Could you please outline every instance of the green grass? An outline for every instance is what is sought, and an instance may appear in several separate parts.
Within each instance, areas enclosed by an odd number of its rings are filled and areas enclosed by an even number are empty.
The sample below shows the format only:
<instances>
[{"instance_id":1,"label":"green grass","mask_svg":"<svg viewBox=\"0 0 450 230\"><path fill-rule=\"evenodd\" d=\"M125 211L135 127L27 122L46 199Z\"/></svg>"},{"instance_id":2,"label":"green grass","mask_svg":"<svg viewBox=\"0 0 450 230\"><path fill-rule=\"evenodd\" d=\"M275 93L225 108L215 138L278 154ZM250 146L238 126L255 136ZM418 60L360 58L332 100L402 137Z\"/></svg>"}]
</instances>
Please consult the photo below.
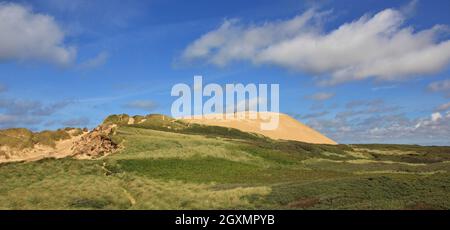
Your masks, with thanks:
<instances>
[{"instance_id":1,"label":"green grass","mask_svg":"<svg viewBox=\"0 0 450 230\"><path fill-rule=\"evenodd\" d=\"M372 144L370 145L355 145L353 146L361 149L372 156L374 158L378 160L388 160L404 162L413 163L435 163L439 162L450 161L450 147L444 146L432 146L424 147L416 145L400 145ZM394 152L403 152L407 154L388 154Z\"/></svg>"},{"instance_id":2,"label":"green grass","mask_svg":"<svg viewBox=\"0 0 450 230\"><path fill-rule=\"evenodd\" d=\"M292 141L276 141L258 135L220 127L189 125L161 115L133 116L136 124L128 125L129 115L114 115L104 121L120 125L113 140L123 146L119 152L99 160L49 159L25 163L0 164L0 209L450 209L450 148L394 145L316 145ZM37 143L44 143L65 138L64 131L36 134L20 129L0 131L0 143L22 148Z\"/></svg>"},{"instance_id":3,"label":"green grass","mask_svg":"<svg viewBox=\"0 0 450 230\"><path fill-rule=\"evenodd\" d=\"M264 195L270 193L270 188L262 186L252 187L236 187L219 190L211 184L199 183L189 183L170 180L160 180L117 171L112 173L107 173L111 166L106 169L103 168L103 161L83 161L66 159L58 160L43 160L35 162L25 163L4 164L0 166L0 209L172 209L205 208L209 209L247 207L253 206L244 197L250 195ZM130 197L137 203L132 204ZM206 196L211 198L205 201Z\"/></svg>"},{"instance_id":4,"label":"green grass","mask_svg":"<svg viewBox=\"0 0 450 230\"><path fill-rule=\"evenodd\" d=\"M414 209L421 205L426 207L426 209L448 209L450 205L450 197L449 174L437 174L429 176L401 175L378 175L337 179L308 183L288 183L274 186L272 192L267 198L267 202L260 207L265 208L279 208L281 204L284 208L316 209L328 209L331 207L334 209ZM315 204L306 206L299 201L307 199L315 199Z\"/></svg>"},{"instance_id":5,"label":"green grass","mask_svg":"<svg viewBox=\"0 0 450 230\"><path fill-rule=\"evenodd\" d=\"M148 160L143 159L137 160L121 160L117 162L119 168L126 172L134 172L139 175L166 180L179 180L187 182L206 183L225 183L236 184L259 185L264 185L268 183L279 183L291 181L309 181L322 178L331 177L345 177L349 174L332 172L324 170L312 172L311 170L286 168L280 167L261 167L253 165L226 160L213 158L192 158L194 159L180 160L176 159Z\"/></svg>"}]
</instances>

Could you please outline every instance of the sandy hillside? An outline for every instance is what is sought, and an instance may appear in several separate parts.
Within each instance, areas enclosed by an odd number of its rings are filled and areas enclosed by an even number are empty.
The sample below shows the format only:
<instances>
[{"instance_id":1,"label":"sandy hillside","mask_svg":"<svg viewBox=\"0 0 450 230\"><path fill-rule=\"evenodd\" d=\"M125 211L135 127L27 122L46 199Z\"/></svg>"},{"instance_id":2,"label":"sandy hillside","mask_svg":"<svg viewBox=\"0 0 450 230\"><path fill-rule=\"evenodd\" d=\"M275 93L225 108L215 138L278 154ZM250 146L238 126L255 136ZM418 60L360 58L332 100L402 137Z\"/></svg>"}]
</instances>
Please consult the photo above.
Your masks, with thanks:
<instances>
[{"instance_id":1,"label":"sandy hillside","mask_svg":"<svg viewBox=\"0 0 450 230\"><path fill-rule=\"evenodd\" d=\"M249 119L249 113L256 113L258 112L240 112L235 115L238 116L245 113L246 118L242 119L212 119L212 117L218 115L206 115L202 118L199 116L195 116L191 119L182 119L186 121L199 124L210 125L234 128L241 130L241 131L257 133L264 135L273 139L293 140L310 143L321 144L337 144L336 142L327 137L315 130L305 125L291 117L285 114L279 113L279 125L277 129L273 130L261 130L260 125L262 122L266 123L267 121L258 116L258 119ZM268 112L262 112L256 115L272 115Z\"/></svg>"},{"instance_id":2,"label":"sandy hillside","mask_svg":"<svg viewBox=\"0 0 450 230\"><path fill-rule=\"evenodd\" d=\"M75 143L79 141L84 134L82 135L72 136L71 138L59 141L56 142L54 147L38 144L34 145L32 148L18 149L11 148L7 146L0 146L0 150L3 152L3 156L0 159L0 163L12 162L29 161L35 161L40 160L46 158L64 158L73 155L72 147Z\"/></svg>"}]
</instances>

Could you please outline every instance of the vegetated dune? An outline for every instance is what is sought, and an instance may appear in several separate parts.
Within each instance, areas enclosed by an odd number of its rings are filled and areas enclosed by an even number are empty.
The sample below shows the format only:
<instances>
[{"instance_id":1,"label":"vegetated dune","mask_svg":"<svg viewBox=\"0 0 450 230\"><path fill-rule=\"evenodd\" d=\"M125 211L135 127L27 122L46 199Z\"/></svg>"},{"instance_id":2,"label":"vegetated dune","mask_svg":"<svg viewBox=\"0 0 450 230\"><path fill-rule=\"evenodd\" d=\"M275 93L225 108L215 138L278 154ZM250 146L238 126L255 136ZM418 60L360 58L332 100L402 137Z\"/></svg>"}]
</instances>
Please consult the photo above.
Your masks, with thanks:
<instances>
[{"instance_id":1,"label":"vegetated dune","mask_svg":"<svg viewBox=\"0 0 450 230\"><path fill-rule=\"evenodd\" d=\"M285 114L279 113L279 125L277 129L271 130L262 130L260 126L262 122L263 124L269 121L262 118L277 114L270 112L246 112L238 112L234 115L237 117L241 116L246 118L234 119L217 119L217 114L213 114L194 116L188 119L183 118L184 121L198 124L219 126L233 128L246 132L258 133L273 139L292 140L316 144L327 144L336 145L336 142L315 130ZM256 113L257 119L251 119L251 113Z\"/></svg>"},{"instance_id":2,"label":"vegetated dune","mask_svg":"<svg viewBox=\"0 0 450 230\"><path fill-rule=\"evenodd\" d=\"M101 157L109 154L118 149L118 145L111 140L111 136L114 132L115 125L101 125L89 132L86 130L68 128L55 131L46 131L34 133L26 129L14 129L0 130L0 163L27 161L35 161L47 158L59 158L72 157L78 159L92 159Z\"/></svg>"}]
</instances>

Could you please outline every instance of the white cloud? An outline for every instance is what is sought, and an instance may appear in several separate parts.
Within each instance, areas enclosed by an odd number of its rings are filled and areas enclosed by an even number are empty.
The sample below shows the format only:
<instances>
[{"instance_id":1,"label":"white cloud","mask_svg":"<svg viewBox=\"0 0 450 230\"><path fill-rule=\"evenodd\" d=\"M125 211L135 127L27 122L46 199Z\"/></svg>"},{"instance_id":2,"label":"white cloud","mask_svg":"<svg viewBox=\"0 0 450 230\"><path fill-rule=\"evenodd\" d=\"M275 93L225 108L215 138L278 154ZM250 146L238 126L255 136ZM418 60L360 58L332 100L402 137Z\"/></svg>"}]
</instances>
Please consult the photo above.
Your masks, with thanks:
<instances>
[{"instance_id":1,"label":"white cloud","mask_svg":"<svg viewBox=\"0 0 450 230\"><path fill-rule=\"evenodd\" d=\"M437 113L419 117L411 117L408 113L401 109L396 109L396 105L387 104L381 100L361 100L357 101L351 101L344 106L326 116L314 116L308 117L304 122L340 143L395 143L437 145L450 145L450 111Z\"/></svg>"},{"instance_id":2,"label":"white cloud","mask_svg":"<svg viewBox=\"0 0 450 230\"><path fill-rule=\"evenodd\" d=\"M445 116L441 114L440 115L434 115L422 118L409 118L403 114L397 114L387 113L383 114L377 113L354 116L337 116L331 119L319 118L310 118L307 122L307 124L341 143L395 143L437 145L449 145L450 125L450 112L447 112Z\"/></svg>"},{"instance_id":3,"label":"white cloud","mask_svg":"<svg viewBox=\"0 0 450 230\"><path fill-rule=\"evenodd\" d=\"M434 113L432 113L431 117L431 121L434 122L435 122L442 118L442 115L438 112Z\"/></svg>"},{"instance_id":4,"label":"white cloud","mask_svg":"<svg viewBox=\"0 0 450 230\"><path fill-rule=\"evenodd\" d=\"M433 82L428 85L428 89L431 91L436 92L446 91L450 91L450 79L447 79L445 80Z\"/></svg>"},{"instance_id":5,"label":"white cloud","mask_svg":"<svg viewBox=\"0 0 450 230\"><path fill-rule=\"evenodd\" d=\"M318 101L322 101L327 100L335 96L335 94L334 93L320 92L318 93L316 93L312 95L307 96L307 98Z\"/></svg>"},{"instance_id":6,"label":"white cloud","mask_svg":"<svg viewBox=\"0 0 450 230\"><path fill-rule=\"evenodd\" d=\"M392 9L386 9L372 16L366 15L357 20L343 24L336 29L326 32L320 30L320 19L328 14L309 10L302 14L291 19L282 21L268 22L261 25L244 25L236 20L226 20L219 28L207 33L192 43L184 51L182 58L187 61L202 60L215 65L224 66L234 61L249 61L255 64L271 64L280 66L291 70L311 73L329 77L321 82L327 84L335 84L355 80L359 80L373 77L378 80L396 80L408 78L420 74L430 74L443 69L450 61L450 40L438 41L439 34L448 28L438 25L426 30L416 31L411 27L405 25L404 11Z\"/></svg>"},{"instance_id":7,"label":"white cloud","mask_svg":"<svg viewBox=\"0 0 450 230\"><path fill-rule=\"evenodd\" d=\"M49 117L62 110L72 103L69 101L61 101L53 103L43 103L39 101L29 100L14 99L10 99L0 98L0 129L4 128L19 127L28 127L40 124L45 118Z\"/></svg>"},{"instance_id":8,"label":"white cloud","mask_svg":"<svg viewBox=\"0 0 450 230\"><path fill-rule=\"evenodd\" d=\"M439 106L438 106L436 110L438 111L442 111L449 110L450 108L450 102L446 103L445 103Z\"/></svg>"},{"instance_id":9,"label":"white cloud","mask_svg":"<svg viewBox=\"0 0 450 230\"><path fill-rule=\"evenodd\" d=\"M446 115L444 118L440 112L434 112L436 113L432 113L429 119L425 118L426 119L420 119L415 126L415 129L417 129L421 127L430 127L435 128L438 126L442 125L440 121L443 120L447 120L448 117ZM447 124L447 128L450 128L450 126L449 124ZM448 123L448 121L446 121L447 123Z\"/></svg>"},{"instance_id":10,"label":"white cloud","mask_svg":"<svg viewBox=\"0 0 450 230\"><path fill-rule=\"evenodd\" d=\"M64 45L64 33L51 16L35 13L28 8L21 5L9 3L0 3L0 61L10 60L27 61L45 61L61 65L68 65L75 59L76 53L75 48Z\"/></svg>"},{"instance_id":11,"label":"white cloud","mask_svg":"<svg viewBox=\"0 0 450 230\"><path fill-rule=\"evenodd\" d=\"M250 26L246 27L240 25L238 19L226 20L219 28L204 35L187 47L183 54L184 59L206 58L210 63L221 66L225 65L234 60L249 60L256 61L255 56L262 51L263 48L267 47L289 38L294 38L298 31L304 28L307 24L316 14L314 11L310 10L290 20L268 23L261 26Z\"/></svg>"},{"instance_id":12,"label":"white cloud","mask_svg":"<svg viewBox=\"0 0 450 230\"><path fill-rule=\"evenodd\" d=\"M105 51L101 52L96 56L92 58L85 61L86 62L81 63L79 67L82 69L90 69L95 68L99 66L104 65L107 61L110 55L106 52Z\"/></svg>"}]
</instances>

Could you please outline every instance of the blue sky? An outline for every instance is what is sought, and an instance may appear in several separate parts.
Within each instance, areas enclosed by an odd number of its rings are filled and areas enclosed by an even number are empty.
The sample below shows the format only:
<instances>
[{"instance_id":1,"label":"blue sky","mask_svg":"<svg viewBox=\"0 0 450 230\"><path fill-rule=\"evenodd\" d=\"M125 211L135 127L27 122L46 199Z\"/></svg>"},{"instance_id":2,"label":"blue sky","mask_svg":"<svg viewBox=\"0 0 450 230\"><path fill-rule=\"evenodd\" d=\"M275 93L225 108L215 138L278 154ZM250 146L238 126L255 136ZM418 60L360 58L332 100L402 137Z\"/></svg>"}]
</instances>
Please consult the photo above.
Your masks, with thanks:
<instances>
[{"instance_id":1,"label":"blue sky","mask_svg":"<svg viewBox=\"0 0 450 230\"><path fill-rule=\"evenodd\" d=\"M203 75L205 83L280 83L280 109L342 143L400 143L450 145L450 17L448 13L450 1L383 1L377 0L355 1L191 1L133 0L125 2L116 0L54 0L18 1L0 1L0 128L25 127L35 130L52 129L68 126L93 127L100 123L107 115L115 113L141 114L156 113L170 114L171 103L175 98L170 96L171 87L177 83L192 84L194 75Z\"/></svg>"}]
</instances>

